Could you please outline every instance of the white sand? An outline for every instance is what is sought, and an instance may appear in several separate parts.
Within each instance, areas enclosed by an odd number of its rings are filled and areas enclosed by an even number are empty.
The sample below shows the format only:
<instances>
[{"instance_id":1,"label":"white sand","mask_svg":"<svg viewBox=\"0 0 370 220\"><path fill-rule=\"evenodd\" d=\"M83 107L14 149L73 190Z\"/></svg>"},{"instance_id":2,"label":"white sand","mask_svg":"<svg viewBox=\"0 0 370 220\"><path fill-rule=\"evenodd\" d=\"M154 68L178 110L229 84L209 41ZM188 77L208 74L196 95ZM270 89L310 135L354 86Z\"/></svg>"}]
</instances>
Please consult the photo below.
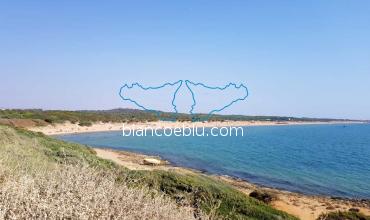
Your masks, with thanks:
<instances>
[{"instance_id":1,"label":"white sand","mask_svg":"<svg viewBox=\"0 0 370 220\"><path fill-rule=\"evenodd\" d=\"M109 131L115 131L122 130L124 124L125 129L152 128L162 128L191 127L193 126L198 127L224 127L233 126L237 127L242 126L271 126L294 125L319 124L348 123L354 123L352 122L335 121L329 122L286 122L282 123L280 122L258 121L235 121L213 122L178 122L158 121L156 122L127 123L112 123L110 122L106 123L100 122L94 123L90 126L79 126L78 123L74 124L69 122L44 126L36 127L30 127L27 129L34 131L43 133L47 135L67 134L72 133L94 132Z\"/></svg>"}]
</instances>

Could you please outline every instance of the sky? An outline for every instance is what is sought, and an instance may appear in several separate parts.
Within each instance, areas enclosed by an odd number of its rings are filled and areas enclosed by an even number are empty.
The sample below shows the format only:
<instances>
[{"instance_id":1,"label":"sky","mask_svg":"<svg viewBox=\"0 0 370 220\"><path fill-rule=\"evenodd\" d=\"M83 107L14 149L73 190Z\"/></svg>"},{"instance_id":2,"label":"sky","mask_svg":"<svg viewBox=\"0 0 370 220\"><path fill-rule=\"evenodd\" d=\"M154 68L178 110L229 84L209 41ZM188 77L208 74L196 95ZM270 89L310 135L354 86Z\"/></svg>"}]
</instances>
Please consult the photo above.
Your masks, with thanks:
<instances>
[{"instance_id":1,"label":"sky","mask_svg":"<svg viewBox=\"0 0 370 220\"><path fill-rule=\"evenodd\" d=\"M237 103L221 113L226 114L267 115L364 119L370 119L370 1L360 0L264 1L205 1L160 1L73 1L8 1L0 0L0 108L32 108L77 110L82 109L103 109L135 107L132 103L124 102L118 95L120 87L126 83L139 82L144 85L153 86L182 79L214 86L223 86L230 82L246 84L250 93L246 101Z\"/></svg>"}]
</instances>

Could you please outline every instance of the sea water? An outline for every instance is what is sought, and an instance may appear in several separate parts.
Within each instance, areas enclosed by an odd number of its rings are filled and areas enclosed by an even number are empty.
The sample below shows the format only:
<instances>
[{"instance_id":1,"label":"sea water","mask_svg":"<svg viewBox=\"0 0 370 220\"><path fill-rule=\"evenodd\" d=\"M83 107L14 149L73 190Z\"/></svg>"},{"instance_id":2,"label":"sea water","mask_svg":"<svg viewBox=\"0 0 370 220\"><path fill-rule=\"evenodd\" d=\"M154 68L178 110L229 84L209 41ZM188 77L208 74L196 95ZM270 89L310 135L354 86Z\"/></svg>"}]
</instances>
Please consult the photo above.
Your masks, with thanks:
<instances>
[{"instance_id":1,"label":"sea water","mask_svg":"<svg viewBox=\"0 0 370 220\"><path fill-rule=\"evenodd\" d=\"M97 147L101 147L138 152L154 155L158 155L176 165L192 168L214 174L227 175L239 178L265 186L308 194L358 198L370 198L370 124L327 124L325 125L295 125L273 126L256 126L244 127L244 136L220 137L209 136L199 137L154 137L150 136L142 137L122 137L122 131L101 132L63 135L57 137L63 140L70 141Z\"/></svg>"}]
</instances>

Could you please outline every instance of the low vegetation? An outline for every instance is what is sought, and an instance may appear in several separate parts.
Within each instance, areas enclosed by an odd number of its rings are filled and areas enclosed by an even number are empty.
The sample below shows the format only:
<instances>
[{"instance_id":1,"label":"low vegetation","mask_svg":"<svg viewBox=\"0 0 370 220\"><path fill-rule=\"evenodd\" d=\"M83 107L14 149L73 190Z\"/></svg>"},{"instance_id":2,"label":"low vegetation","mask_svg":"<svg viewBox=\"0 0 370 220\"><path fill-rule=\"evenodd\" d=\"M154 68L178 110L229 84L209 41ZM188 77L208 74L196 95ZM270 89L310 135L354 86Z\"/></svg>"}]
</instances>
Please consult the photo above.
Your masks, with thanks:
<instances>
[{"instance_id":1,"label":"low vegetation","mask_svg":"<svg viewBox=\"0 0 370 220\"><path fill-rule=\"evenodd\" d=\"M81 121L81 123L80 121L78 125L81 126L88 126L86 127L92 126L92 122Z\"/></svg>"},{"instance_id":2,"label":"low vegetation","mask_svg":"<svg viewBox=\"0 0 370 220\"><path fill-rule=\"evenodd\" d=\"M351 211L346 212L342 212L338 211L339 212L333 212L325 214L320 215L318 218L318 220L370 220L370 216L366 216L360 213Z\"/></svg>"},{"instance_id":3,"label":"low vegetation","mask_svg":"<svg viewBox=\"0 0 370 220\"><path fill-rule=\"evenodd\" d=\"M270 203L275 199L273 195L269 193L261 191L255 190L256 191L252 191L249 195L249 196L265 203L268 204Z\"/></svg>"},{"instance_id":4,"label":"low vegetation","mask_svg":"<svg viewBox=\"0 0 370 220\"><path fill-rule=\"evenodd\" d=\"M133 179L139 179L144 183L154 189L160 190L170 196L177 201L178 204L189 205L195 209L195 214L204 212L216 219L221 217L227 219L296 219L293 217L280 211L276 210L265 204L255 199L251 198L223 183L206 176L187 174L189 175L163 171L144 171L146 172L133 173L136 177Z\"/></svg>"},{"instance_id":5,"label":"low vegetation","mask_svg":"<svg viewBox=\"0 0 370 220\"><path fill-rule=\"evenodd\" d=\"M179 208L174 202L160 193L148 192L149 190L128 188L126 184L117 183L115 174L87 167L81 166L61 165L47 173L40 171L36 172L32 175L21 171L20 173L16 174L8 168L1 165L0 176L2 176L2 180L0 192L0 219L109 219L113 217L116 219L194 219L193 211L191 207L183 207Z\"/></svg>"},{"instance_id":6,"label":"low vegetation","mask_svg":"<svg viewBox=\"0 0 370 220\"><path fill-rule=\"evenodd\" d=\"M203 175L185 174L161 171L130 171L109 161L98 158L92 149L82 145L63 142L42 134L0 125L0 218L26 219L33 218L88 218L93 219L97 218L154 219L259 219L263 220L276 219L297 219L287 214L274 209L260 201L249 197L237 191L225 184Z\"/></svg>"},{"instance_id":7,"label":"low vegetation","mask_svg":"<svg viewBox=\"0 0 370 220\"><path fill-rule=\"evenodd\" d=\"M44 125L56 123L62 123L68 121L72 123L78 123L82 126L88 126L94 122L124 122L128 123L152 121L165 120L190 121L200 121L204 120L217 121L223 121L227 120L238 121L272 121L284 123L290 121L332 121L333 119L300 118L288 117L266 116L255 116L233 115L213 115L208 119L207 115L201 114L190 115L188 114L177 114L165 112L159 112L147 111L132 109L117 109L101 111L72 111L52 110L30 109L26 110L9 109L5 110L0 110L0 124L7 124L16 125L23 121L15 121L18 120L28 120L28 126L37 125ZM21 127L28 127L21 124Z\"/></svg>"}]
</instances>

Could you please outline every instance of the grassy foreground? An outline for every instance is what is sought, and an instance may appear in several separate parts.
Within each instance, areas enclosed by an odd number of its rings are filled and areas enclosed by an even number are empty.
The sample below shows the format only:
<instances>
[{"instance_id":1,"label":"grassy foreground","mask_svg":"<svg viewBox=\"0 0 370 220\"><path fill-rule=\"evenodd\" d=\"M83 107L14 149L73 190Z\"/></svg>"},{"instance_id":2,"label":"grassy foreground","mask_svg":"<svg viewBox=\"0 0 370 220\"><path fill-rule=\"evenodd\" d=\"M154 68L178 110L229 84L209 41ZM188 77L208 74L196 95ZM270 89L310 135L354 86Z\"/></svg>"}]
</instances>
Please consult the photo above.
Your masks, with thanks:
<instances>
[{"instance_id":1,"label":"grassy foreground","mask_svg":"<svg viewBox=\"0 0 370 220\"><path fill-rule=\"evenodd\" d=\"M265 204L247 196L237 191L225 184L208 177L200 175L183 174L161 171L130 171L105 160L98 158L93 150L83 145L68 143L51 138L42 134L0 125L0 218L73 218L154 219L254 219L258 220L287 219L297 219L285 213L277 210Z\"/></svg>"}]
</instances>

